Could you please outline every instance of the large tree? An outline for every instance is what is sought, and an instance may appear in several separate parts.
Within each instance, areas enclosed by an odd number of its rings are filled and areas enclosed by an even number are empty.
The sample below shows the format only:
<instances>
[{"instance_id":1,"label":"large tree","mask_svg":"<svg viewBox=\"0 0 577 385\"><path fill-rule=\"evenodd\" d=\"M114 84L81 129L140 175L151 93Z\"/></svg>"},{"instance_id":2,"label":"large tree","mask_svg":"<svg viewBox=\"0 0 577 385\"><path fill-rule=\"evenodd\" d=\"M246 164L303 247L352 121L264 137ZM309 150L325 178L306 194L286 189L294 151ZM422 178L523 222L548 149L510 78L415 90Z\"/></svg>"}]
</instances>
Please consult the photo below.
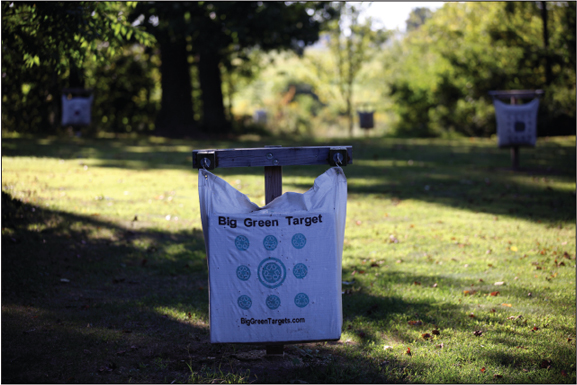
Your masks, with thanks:
<instances>
[{"instance_id":1,"label":"large tree","mask_svg":"<svg viewBox=\"0 0 577 385\"><path fill-rule=\"evenodd\" d=\"M190 46L190 29L189 25L191 4L187 2L140 2L129 16L134 24L141 24L156 37L160 51L161 63L160 67L162 92L161 99L161 107L155 122L155 133L162 136L173 137L194 136L198 130L198 125L194 116L190 64L189 59L193 55Z\"/></svg>"},{"instance_id":2,"label":"large tree","mask_svg":"<svg viewBox=\"0 0 577 385\"><path fill-rule=\"evenodd\" d=\"M302 52L303 48L318 40L320 30L323 22L335 16L336 12L329 3L316 2L304 3L264 2L194 2L180 3L183 8L182 13L169 15L160 13L159 8L170 6L162 3L140 4L132 18L143 16L143 22L150 31L161 28L169 28L175 34L181 31L190 43L191 52L197 65L201 92L202 118L202 129L205 133L220 135L228 133L231 127L225 113L222 88L221 67L233 68L232 57L240 58L238 53L251 48L257 48L264 51L290 49ZM182 76L180 82L171 86L179 88L176 94L190 93L188 87L189 81ZM151 16L158 16L161 21L155 27L151 22ZM158 127L168 134L173 127ZM162 77L166 76L165 72L170 70L168 66L162 68ZM162 17L166 18L166 27L162 23ZM182 15L185 22L180 29ZM169 108L163 103L161 109ZM158 32L152 32L158 37ZM163 95L165 91L163 82Z\"/></svg>"}]
</instances>

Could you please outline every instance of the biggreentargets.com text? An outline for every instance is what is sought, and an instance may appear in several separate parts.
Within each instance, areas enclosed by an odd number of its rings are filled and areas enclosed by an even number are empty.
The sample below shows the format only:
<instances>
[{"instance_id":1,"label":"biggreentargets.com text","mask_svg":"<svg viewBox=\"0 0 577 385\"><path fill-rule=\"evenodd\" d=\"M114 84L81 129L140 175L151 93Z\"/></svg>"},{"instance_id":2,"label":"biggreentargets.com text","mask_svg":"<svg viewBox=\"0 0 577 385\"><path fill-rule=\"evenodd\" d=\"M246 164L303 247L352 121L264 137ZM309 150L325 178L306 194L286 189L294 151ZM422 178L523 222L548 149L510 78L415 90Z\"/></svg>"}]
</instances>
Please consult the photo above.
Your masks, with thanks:
<instances>
[{"instance_id":1,"label":"biggreentargets.com text","mask_svg":"<svg viewBox=\"0 0 577 385\"><path fill-rule=\"evenodd\" d=\"M276 319L272 318L258 319L253 318L249 319L245 318L241 318L241 324L244 324L248 326L253 325L281 325L295 323L305 323L305 318L292 318L294 319L284 318Z\"/></svg>"}]
</instances>

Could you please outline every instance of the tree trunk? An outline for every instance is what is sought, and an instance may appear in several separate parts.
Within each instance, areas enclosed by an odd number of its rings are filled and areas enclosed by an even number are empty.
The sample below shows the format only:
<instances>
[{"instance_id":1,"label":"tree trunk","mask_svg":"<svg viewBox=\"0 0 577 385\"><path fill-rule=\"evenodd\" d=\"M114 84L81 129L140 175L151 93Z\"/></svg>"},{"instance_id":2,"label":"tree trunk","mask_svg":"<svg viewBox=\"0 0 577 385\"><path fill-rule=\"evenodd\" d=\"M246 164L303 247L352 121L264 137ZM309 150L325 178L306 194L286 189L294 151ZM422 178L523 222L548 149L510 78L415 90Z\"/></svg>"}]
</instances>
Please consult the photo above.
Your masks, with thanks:
<instances>
[{"instance_id":1,"label":"tree trunk","mask_svg":"<svg viewBox=\"0 0 577 385\"><path fill-rule=\"evenodd\" d=\"M186 42L182 36L173 40L168 37L160 40L161 60L161 85L162 89L161 108L156 120L155 133L162 136L177 138L182 138L186 136L195 136L197 133L193 110L192 87L189 64L187 60Z\"/></svg>"},{"instance_id":2,"label":"tree trunk","mask_svg":"<svg viewBox=\"0 0 577 385\"><path fill-rule=\"evenodd\" d=\"M543 33L544 47L546 51L545 63L546 77L546 86L550 85L552 81L552 75L551 64L549 54L549 39L547 19L548 19L547 10L547 6L545 1L541 1L541 14L543 26Z\"/></svg>"},{"instance_id":3,"label":"tree trunk","mask_svg":"<svg viewBox=\"0 0 577 385\"><path fill-rule=\"evenodd\" d=\"M219 66L220 61L217 53L209 49L201 51L198 65L203 107L203 131L210 134L222 135L230 132L230 124L226 119L223 99L221 74Z\"/></svg>"}]
</instances>

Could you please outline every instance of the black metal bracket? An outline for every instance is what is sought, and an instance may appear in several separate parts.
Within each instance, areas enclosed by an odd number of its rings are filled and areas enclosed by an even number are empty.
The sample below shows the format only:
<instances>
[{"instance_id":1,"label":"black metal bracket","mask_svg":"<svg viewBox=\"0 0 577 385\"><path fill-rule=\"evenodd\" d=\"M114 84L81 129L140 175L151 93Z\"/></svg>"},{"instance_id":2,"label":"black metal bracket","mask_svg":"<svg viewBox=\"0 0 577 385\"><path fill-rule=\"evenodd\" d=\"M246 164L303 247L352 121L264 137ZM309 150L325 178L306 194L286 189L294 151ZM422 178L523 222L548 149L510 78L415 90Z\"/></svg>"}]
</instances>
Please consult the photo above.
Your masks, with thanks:
<instances>
[{"instance_id":1,"label":"black metal bracket","mask_svg":"<svg viewBox=\"0 0 577 385\"><path fill-rule=\"evenodd\" d=\"M329 151L329 157L328 161L331 166L337 166L337 164L342 167L346 166L348 162L347 156L348 158L347 149L344 147L332 147Z\"/></svg>"},{"instance_id":2,"label":"black metal bracket","mask_svg":"<svg viewBox=\"0 0 577 385\"><path fill-rule=\"evenodd\" d=\"M212 170L217 167L216 163L216 159L214 151L199 151L196 155L196 164L193 166L196 168L204 168L208 170Z\"/></svg>"}]
</instances>

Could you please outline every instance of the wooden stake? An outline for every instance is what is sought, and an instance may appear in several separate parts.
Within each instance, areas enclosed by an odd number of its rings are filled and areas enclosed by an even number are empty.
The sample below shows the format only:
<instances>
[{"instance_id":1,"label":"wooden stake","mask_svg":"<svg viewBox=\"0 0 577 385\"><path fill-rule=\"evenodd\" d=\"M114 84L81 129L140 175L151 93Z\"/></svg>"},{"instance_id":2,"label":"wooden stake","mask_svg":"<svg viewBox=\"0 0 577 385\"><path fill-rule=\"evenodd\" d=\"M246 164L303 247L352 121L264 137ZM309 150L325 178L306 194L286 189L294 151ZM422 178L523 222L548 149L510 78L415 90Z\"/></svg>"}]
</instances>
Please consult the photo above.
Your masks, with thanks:
<instances>
[{"instance_id":1,"label":"wooden stake","mask_svg":"<svg viewBox=\"0 0 577 385\"><path fill-rule=\"evenodd\" d=\"M265 203L268 204L278 197L282 195L282 166L264 166L265 188ZM266 345L266 355L282 355L284 350L284 344ZM277 148L282 146L264 146L267 148ZM270 153L274 157L274 149Z\"/></svg>"}]
</instances>

